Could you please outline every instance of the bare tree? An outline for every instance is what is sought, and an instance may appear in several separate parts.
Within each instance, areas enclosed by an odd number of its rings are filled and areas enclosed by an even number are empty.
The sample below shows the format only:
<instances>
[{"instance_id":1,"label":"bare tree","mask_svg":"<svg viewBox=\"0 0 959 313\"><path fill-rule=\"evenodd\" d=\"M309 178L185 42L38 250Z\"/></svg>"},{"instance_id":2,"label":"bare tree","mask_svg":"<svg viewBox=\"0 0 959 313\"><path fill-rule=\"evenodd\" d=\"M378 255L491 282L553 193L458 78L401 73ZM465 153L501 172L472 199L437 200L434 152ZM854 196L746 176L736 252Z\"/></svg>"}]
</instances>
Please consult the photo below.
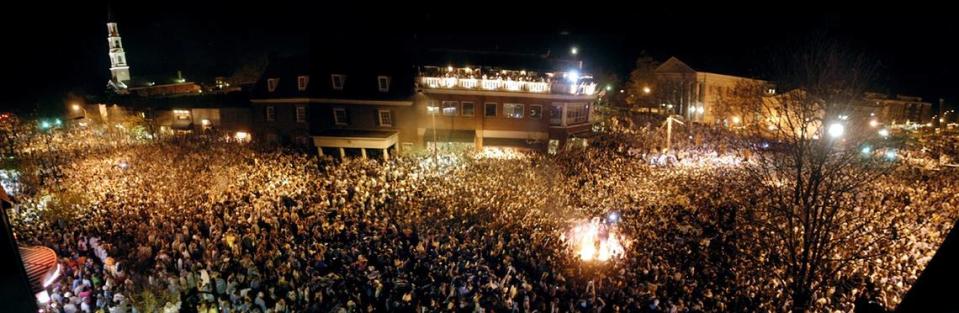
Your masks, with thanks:
<instances>
[{"instance_id":1,"label":"bare tree","mask_svg":"<svg viewBox=\"0 0 959 313\"><path fill-rule=\"evenodd\" d=\"M755 194L751 200L759 227L751 235L757 264L762 264L777 286L784 287L779 308L800 312L809 310L815 296L834 283L851 262L877 256L888 236L889 229L873 227L893 222L873 220L876 216L882 219L884 207L859 195L887 170L887 163L882 158L863 153L861 145L874 135L865 124L868 117L857 116L856 104L869 82L872 67L862 55L851 53L835 44L814 43L801 50L794 50L784 61L777 64L779 89L790 90L779 94L772 94L767 86L755 83L742 85L736 90L737 110L742 117L742 142L752 158L746 167L748 185Z\"/></svg>"}]
</instances>

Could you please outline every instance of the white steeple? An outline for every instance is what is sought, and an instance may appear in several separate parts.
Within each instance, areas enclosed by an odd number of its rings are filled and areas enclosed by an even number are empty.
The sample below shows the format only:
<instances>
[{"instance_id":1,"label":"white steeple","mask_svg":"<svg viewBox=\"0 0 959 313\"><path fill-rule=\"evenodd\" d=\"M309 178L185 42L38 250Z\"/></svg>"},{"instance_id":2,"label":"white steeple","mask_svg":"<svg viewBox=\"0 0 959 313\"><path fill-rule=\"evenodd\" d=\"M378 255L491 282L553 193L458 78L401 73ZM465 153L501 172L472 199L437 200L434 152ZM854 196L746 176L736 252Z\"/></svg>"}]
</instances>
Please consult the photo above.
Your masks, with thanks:
<instances>
[{"instance_id":1,"label":"white steeple","mask_svg":"<svg viewBox=\"0 0 959 313\"><path fill-rule=\"evenodd\" d=\"M118 31L117 23L113 22L107 22L108 34L108 40L109 54L111 65L110 69L112 77L111 82L115 85L121 88L126 88L126 84L130 79L130 71L122 45L121 38Z\"/></svg>"}]
</instances>

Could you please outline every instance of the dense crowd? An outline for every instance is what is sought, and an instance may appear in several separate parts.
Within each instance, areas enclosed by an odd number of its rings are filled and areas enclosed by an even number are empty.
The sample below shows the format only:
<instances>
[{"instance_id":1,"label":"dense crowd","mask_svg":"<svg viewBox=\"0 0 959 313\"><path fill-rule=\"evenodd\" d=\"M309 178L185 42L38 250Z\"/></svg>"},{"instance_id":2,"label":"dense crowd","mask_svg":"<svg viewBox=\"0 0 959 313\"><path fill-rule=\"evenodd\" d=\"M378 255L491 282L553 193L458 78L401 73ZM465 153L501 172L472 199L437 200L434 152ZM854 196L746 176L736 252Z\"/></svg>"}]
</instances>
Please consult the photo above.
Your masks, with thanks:
<instances>
[{"instance_id":1,"label":"dense crowd","mask_svg":"<svg viewBox=\"0 0 959 313\"><path fill-rule=\"evenodd\" d=\"M374 312L605 312L784 311L783 285L773 278L776 266L759 266L744 255L758 251L753 242L740 237L750 217L728 212L764 200L736 183L736 168L716 167L706 159L740 160L747 157L700 144L708 134L691 134L680 150L687 166L662 166L648 161L658 150L609 139L556 156L527 155L499 158L446 155L442 159L406 157L386 161L358 159L333 160L292 152L259 150L237 143L181 141L112 144L108 149L77 148L61 163L56 183L21 197L22 203L12 218L20 243L50 246L59 254L65 272L50 288L51 300L44 309L55 312ZM836 285L814 295L814 311L848 310L867 304L891 309L899 302L959 216L956 172L904 167L878 178L861 196L887 208L876 222L895 220L895 225L868 225L896 228L896 238L877 257L855 261L832 281ZM573 220L603 216L613 212L621 216L616 226L625 238L626 255L607 262L582 262L560 238Z\"/></svg>"}]
</instances>

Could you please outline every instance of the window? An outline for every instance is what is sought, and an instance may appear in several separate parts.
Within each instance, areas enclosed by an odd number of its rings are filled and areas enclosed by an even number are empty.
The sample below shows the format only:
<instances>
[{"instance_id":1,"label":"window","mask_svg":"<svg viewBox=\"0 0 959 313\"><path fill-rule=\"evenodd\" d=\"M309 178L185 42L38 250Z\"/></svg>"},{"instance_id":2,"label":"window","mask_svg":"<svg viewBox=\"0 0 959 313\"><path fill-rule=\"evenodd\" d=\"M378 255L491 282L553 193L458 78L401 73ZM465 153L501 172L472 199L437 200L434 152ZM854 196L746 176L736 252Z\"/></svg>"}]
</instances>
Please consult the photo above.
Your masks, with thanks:
<instances>
[{"instance_id":1,"label":"window","mask_svg":"<svg viewBox=\"0 0 959 313\"><path fill-rule=\"evenodd\" d=\"M485 106L485 116L488 117L496 117L497 113L497 104L495 103L486 103Z\"/></svg>"},{"instance_id":2,"label":"window","mask_svg":"<svg viewBox=\"0 0 959 313\"><path fill-rule=\"evenodd\" d=\"M278 78L269 78L268 80L267 78L267 83L268 91L270 92L274 92L277 87L278 83Z\"/></svg>"},{"instance_id":3,"label":"window","mask_svg":"<svg viewBox=\"0 0 959 313\"><path fill-rule=\"evenodd\" d=\"M392 116L391 111L387 110L380 110L378 111L378 115L379 125L382 127L392 127Z\"/></svg>"},{"instance_id":4,"label":"window","mask_svg":"<svg viewBox=\"0 0 959 313\"><path fill-rule=\"evenodd\" d=\"M348 118L347 111L343 108L334 108L333 111L335 125L348 125Z\"/></svg>"},{"instance_id":5,"label":"window","mask_svg":"<svg viewBox=\"0 0 959 313\"><path fill-rule=\"evenodd\" d=\"M443 101L442 104L442 114L445 116L457 116L458 114L458 103L455 101Z\"/></svg>"},{"instance_id":6,"label":"window","mask_svg":"<svg viewBox=\"0 0 959 313\"><path fill-rule=\"evenodd\" d=\"M524 112L524 105L522 104L508 103L504 103L504 115L508 118L512 118L519 119L523 118Z\"/></svg>"},{"instance_id":7,"label":"window","mask_svg":"<svg viewBox=\"0 0 959 313\"><path fill-rule=\"evenodd\" d=\"M306 107L303 105L297 105L295 109L295 118L297 123L305 123L306 121Z\"/></svg>"},{"instance_id":8,"label":"window","mask_svg":"<svg viewBox=\"0 0 959 313\"><path fill-rule=\"evenodd\" d=\"M467 116L470 117L474 116L475 106L473 102L462 102L462 112L463 116Z\"/></svg>"},{"instance_id":9,"label":"window","mask_svg":"<svg viewBox=\"0 0 959 313\"><path fill-rule=\"evenodd\" d=\"M305 91L307 87L309 80L309 76L308 76L302 75L304 76L298 76L297 81L298 90L301 91Z\"/></svg>"},{"instance_id":10,"label":"window","mask_svg":"<svg viewBox=\"0 0 959 313\"><path fill-rule=\"evenodd\" d=\"M271 121L269 122L275 121L275 107L273 106L267 106L265 109L265 117L266 121Z\"/></svg>"},{"instance_id":11,"label":"window","mask_svg":"<svg viewBox=\"0 0 959 313\"><path fill-rule=\"evenodd\" d=\"M344 75L336 74L332 74L331 76L331 80L333 89L338 90L342 90L344 87L344 81L345 79Z\"/></svg>"},{"instance_id":12,"label":"window","mask_svg":"<svg viewBox=\"0 0 959 313\"><path fill-rule=\"evenodd\" d=\"M588 105L581 103L577 104L567 104L567 123L570 124L584 123L584 122L588 121Z\"/></svg>"},{"instance_id":13,"label":"window","mask_svg":"<svg viewBox=\"0 0 959 313\"><path fill-rule=\"evenodd\" d=\"M530 105L530 109L529 116L532 119L540 119L542 116L542 105Z\"/></svg>"},{"instance_id":14,"label":"window","mask_svg":"<svg viewBox=\"0 0 959 313\"><path fill-rule=\"evenodd\" d=\"M563 103L553 103L550 107L550 125L562 125L562 119Z\"/></svg>"},{"instance_id":15,"label":"window","mask_svg":"<svg viewBox=\"0 0 959 313\"><path fill-rule=\"evenodd\" d=\"M389 92L390 78L389 76L378 76L377 80L378 82L378 87L380 92Z\"/></svg>"}]
</instances>

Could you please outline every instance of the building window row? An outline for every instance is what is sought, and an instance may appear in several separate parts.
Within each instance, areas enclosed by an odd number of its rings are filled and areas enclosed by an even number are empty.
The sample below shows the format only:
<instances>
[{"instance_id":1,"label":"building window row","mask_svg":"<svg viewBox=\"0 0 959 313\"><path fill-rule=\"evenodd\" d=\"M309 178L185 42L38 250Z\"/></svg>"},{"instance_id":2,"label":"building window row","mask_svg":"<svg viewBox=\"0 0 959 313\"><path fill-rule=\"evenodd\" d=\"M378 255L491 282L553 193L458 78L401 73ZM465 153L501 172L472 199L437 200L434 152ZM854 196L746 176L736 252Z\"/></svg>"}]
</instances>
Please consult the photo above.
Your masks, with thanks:
<instances>
[{"instance_id":1,"label":"building window row","mask_svg":"<svg viewBox=\"0 0 959 313\"><path fill-rule=\"evenodd\" d=\"M337 90L343 90L344 88L346 76L342 74L330 74L330 81L332 89ZM389 92L391 81L391 76L379 75L377 78L377 84L379 92ZM297 76L297 89L300 91L306 91L311 77L307 75ZM275 92L278 86L279 78L267 78L267 88L268 92ZM120 63L123 63L122 58Z\"/></svg>"},{"instance_id":2,"label":"building window row","mask_svg":"<svg viewBox=\"0 0 959 313\"><path fill-rule=\"evenodd\" d=\"M454 101L441 101L438 107L434 104L430 105L430 111L438 109L443 116L459 116L470 117L475 116L475 102L467 101L460 102ZM515 103L503 103L503 117L515 119L521 119L527 116L525 104ZM529 104L528 118L538 119L543 117L543 106L538 104ZM498 103L489 102L484 104L484 117L496 117L498 113Z\"/></svg>"}]
</instances>

